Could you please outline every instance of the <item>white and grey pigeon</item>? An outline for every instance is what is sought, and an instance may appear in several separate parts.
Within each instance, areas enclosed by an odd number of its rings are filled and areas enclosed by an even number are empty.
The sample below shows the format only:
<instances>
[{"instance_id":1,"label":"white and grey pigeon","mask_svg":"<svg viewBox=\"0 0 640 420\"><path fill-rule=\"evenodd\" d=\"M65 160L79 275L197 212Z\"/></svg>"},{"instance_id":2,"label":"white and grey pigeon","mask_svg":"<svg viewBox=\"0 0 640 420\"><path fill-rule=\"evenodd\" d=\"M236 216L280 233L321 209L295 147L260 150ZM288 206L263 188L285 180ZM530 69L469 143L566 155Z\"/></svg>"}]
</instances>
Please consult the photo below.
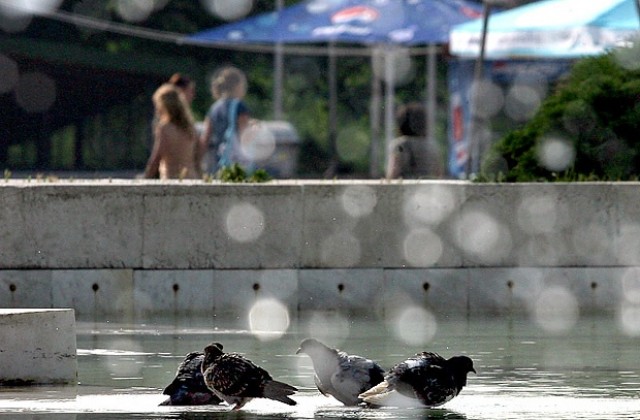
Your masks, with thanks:
<instances>
[{"instance_id":1,"label":"white and grey pigeon","mask_svg":"<svg viewBox=\"0 0 640 420\"><path fill-rule=\"evenodd\" d=\"M204 348L204 359L202 365L202 371L205 384L220 398L229 404L233 404L233 410L238 410L254 398L267 398L282 402L289 405L296 405L296 401L288 397L298 390L291 385L274 380L268 372L259 366L237 353L224 353L222 343L213 343Z\"/></svg>"},{"instance_id":2,"label":"white and grey pigeon","mask_svg":"<svg viewBox=\"0 0 640 420\"><path fill-rule=\"evenodd\" d=\"M381 383L360 395L364 402L377 406L402 405L403 396L418 402L423 406L432 407L440 406L458 395L467 382L467 373L475 371L472 360L466 356L456 356L446 359L435 353L427 352L422 352L392 367Z\"/></svg>"},{"instance_id":3,"label":"white and grey pigeon","mask_svg":"<svg viewBox=\"0 0 640 420\"><path fill-rule=\"evenodd\" d=\"M384 380L384 370L375 362L367 358L355 355L350 355L340 350L331 348L313 338L309 338L302 341L296 354L305 353L311 358L315 372L314 379L318 390L325 396L332 396L344 404L350 406L357 405L363 400L358 396Z\"/></svg>"}]
</instances>

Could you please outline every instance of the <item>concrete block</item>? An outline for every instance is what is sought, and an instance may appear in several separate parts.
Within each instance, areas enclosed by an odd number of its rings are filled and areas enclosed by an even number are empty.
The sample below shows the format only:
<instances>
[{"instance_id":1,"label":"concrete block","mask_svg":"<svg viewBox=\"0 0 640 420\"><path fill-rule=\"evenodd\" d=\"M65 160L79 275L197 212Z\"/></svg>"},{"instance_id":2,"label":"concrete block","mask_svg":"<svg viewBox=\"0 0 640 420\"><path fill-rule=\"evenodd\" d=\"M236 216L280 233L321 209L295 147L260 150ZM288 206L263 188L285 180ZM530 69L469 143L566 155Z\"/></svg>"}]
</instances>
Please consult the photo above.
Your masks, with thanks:
<instances>
[{"instance_id":1,"label":"concrete block","mask_svg":"<svg viewBox=\"0 0 640 420\"><path fill-rule=\"evenodd\" d=\"M145 193L144 268L152 269L171 268L237 268L287 268L297 266L300 243L301 203L299 191L301 187L286 185L203 185L148 188Z\"/></svg>"},{"instance_id":2,"label":"concrete block","mask_svg":"<svg viewBox=\"0 0 640 420\"><path fill-rule=\"evenodd\" d=\"M140 266L142 244L141 197L134 191L116 186L102 185L98 188L81 184L50 185L44 184L26 189L23 194L22 210L24 223L20 229L23 235L22 258L15 264L24 267L40 266L50 268L116 268Z\"/></svg>"},{"instance_id":3,"label":"concrete block","mask_svg":"<svg viewBox=\"0 0 640 420\"><path fill-rule=\"evenodd\" d=\"M2 257L2 269L22 267L25 261L28 257L25 253L26 244L25 237L24 207L22 201L24 189L8 185L4 185L0 190L0 201L3 210L0 213L0 246L0 254Z\"/></svg>"},{"instance_id":4,"label":"concrete block","mask_svg":"<svg viewBox=\"0 0 640 420\"><path fill-rule=\"evenodd\" d=\"M56 270L52 272L52 294L54 307L71 307L75 309L77 314L83 316L92 315L117 314L127 317L133 316L134 301L133 270L127 269L119 270Z\"/></svg>"},{"instance_id":5,"label":"concrete block","mask_svg":"<svg viewBox=\"0 0 640 420\"><path fill-rule=\"evenodd\" d=\"M616 193L614 203L617 211L615 221L617 229L614 238L613 244L615 252L615 258L611 265L632 266L640 266L640 205L640 183L617 183L612 187Z\"/></svg>"},{"instance_id":6,"label":"concrete block","mask_svg":"<svg viewBox=\"0 0 640 420\"><path fill-rule=\"evenodd\" d=\"M213 280L213 309L215 314L233 313L243 315L247 315L251 309L256 303L267 300L281 304L290 314L295 311L298 300L298 270L215 270Z\"/></svg>"},{"instance_id":7,"label":"concrete block","mask_svg":"<svg viewBox=\"0 0 640 420\"><path fill-rule=\"evenodd\" d=\"M181 315L198 314L207 314L212 313L214 307L213 274L212 270L137 270L134 274L134 302L136 315L143 315L160 313Z\"/></svg>"},{"instance_id":8,"label":"concrete block","mask_svg":"<svg viewBox=\"0 0 640 420\"><path fill-rule=\"evenodd\" d=\"M541 268L514 268L478 268L469 270L469 314L474 315L505 315L514 314L525 315L532 312L537 298L545 286L545 280L549 270Z\"/></svg>"},{"instance_id":9,"label":"concrete block","mask_svg":"<svg viewBox=\"0 0 640 420\"><path fill-rule=\"evenodd\" d=\"M2 270L0 273L0 307L9 308L49 308L53 306L52 295L52 289L51 270Z\"/></svg>"},{"instance_id":10,"label":"concrete block","mask_svg":"<svg viewBox=\"0 0 640 420\"><path fill-rule=\"evenodd\" d=\"M70 309L0 309L0 383L28 385L37 384L75 384L77 379L76 339L74 311Z\"/></svg>"},{"instance_id":11,"label":"concrete block","mask_svg":"<svg viewBox=\"0 0 640 420\"><path fill-rule=\"evenodd\" d=\"M411 307L420 307L432 312L435 317L446 315L467 316L469 302L468 289L468 271L461 269L390 269L384 271L384 313L393 314Z\"/></svg>"},{"instance_id":12,"label":"concrete block","mask_svg":"<svg viewBox=\"0 0 640 420\"><path fill-rule=\"evenodd\" d=\"M397 254L391 253L392 259L384 266L399 268L411 267L418 268L443 267L462 267L463 256L458 247L454 233L450 226L456 217L465 198L466 184L460 183L421 182L412 183L408 181L403 181L401 190L397 185L389 185L385 190L383 197L398 195L393 201L400 213L398 218L393 217L393 213L382 212L386 218L381 223L388 228L387 237L397 236ZM384 251L388 253L385 244Z\"/></svg>"},{"instance_id":13,"label":"concrete block","mask_svg":"<svg viewBox=\"0 0 640 420\"><path fill-rule=\"evenodd\" d=\"M383 279L384 275L382 269L317 269L313 270L302 270L299 274L299 310L335 310L347 312L354 311L378 316L383 306L383 290L384 284Z\"/></svg>"}]
</instances>

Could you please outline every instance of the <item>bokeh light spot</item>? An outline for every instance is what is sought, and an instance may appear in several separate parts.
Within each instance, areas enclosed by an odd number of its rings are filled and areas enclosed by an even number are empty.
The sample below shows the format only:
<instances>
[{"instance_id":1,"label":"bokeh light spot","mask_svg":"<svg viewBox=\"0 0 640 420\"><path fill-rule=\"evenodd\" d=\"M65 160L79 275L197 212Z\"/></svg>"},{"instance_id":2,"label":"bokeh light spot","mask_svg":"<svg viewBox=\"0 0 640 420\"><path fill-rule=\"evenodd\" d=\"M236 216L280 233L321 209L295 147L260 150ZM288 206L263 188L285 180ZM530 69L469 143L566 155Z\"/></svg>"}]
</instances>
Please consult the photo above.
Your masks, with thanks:
<instances>
[{"instance_id":1,"label":"bokeh light spot","mask_svg":"<svg viewBox=\"0 0 640 420\"><path fill-rule=\"evenodd\" d=\"M13 60L3 54L0 54L0 73L2 76L0 79L0 94L8 93L8 92L12 91L18 82L19 76L19 72L17 63Z\"/></svg>"},{"instance_id":2,"label":"bokeh light spot","mask_svg":"<svg viewBox=\"0 0 640 420\"><path fill-rule=\"evenodd\" d=\"M340 314L335 312L315 312L308 321L308 330L309 336L324 341L334 342L338 345L345 341L350 333L350 323L348 319Z\"/></svg>"},{"instance_id":3,"label":"bokeh light spot","mask_svg":"<svg viewBox=\"0 0 640 420\"><path fill-rule=\"evenodd\" d=\"M259 124L252 124L243 131L240 141L240 147L242 155L250 160L259 162L269 159L273 154L276 148L276 140L274 134L265 125Z\"/></svg>"},{"instance_id":4,"label":"bokeh light spot","mask_svg":"<svg viewBox=\"0 0 640 420\"><path fill-rule=\"evenodd\" d=\"M416 346L428 344L433 338L437 331L437 321L435 317L429 310L416 306L411 306L398 312L393 320L394 330L400 340L407 344Z\"/></svg>"},{"instance_id":5,"label":"bokeh light spot","mask_svg":"<svg viewBox=\"0 0 640 420\"><path fill-rule=\"evenodd\" d=\"M622 288L624 299L628 302L634 304L640 305L640 268L636 267L632 267L625 271L622 277Z\"/></svg>"},{"instance_id":6,"label":"bokeh light spot","mask_svg":"<svg viewBox=\"0 0 640 420\"><path fill-rule=\"evenodd\" d=\"M337 152L343 160L352 162L357 161L366 156L369 150L369 136L367 132L356 126L349 126L339 130L337 137Z\"/></svg>"},{"instance_id":7,"label":"bokeh light spot","mask_svg":"<svg viewBox=\"0 0 640 420\"><path fill-rule=\"evenodd\" d=\"M452 214L458 204L450 188L436 187L418 191L411 194L405 201L403 209L404 213L405 224L411 226L415 224L437 225Z\"/></svg>"},{"instance_id":8,"label":"bokeh light spot","mask_svg":"<svg viewBox=\"0 0 640 420\"><path fill-rule=\"evenodd\" d=\"M254 4L254 0L201 0L201 3L205 9L211 14L225 21L232 21L244 18L251 12Z\"/></svg>"},{"instance_id":9,"label":"bokeh light spot","mask_svg":"<svg viewBox=\"0 0 640 420\"><path fill-rule=\"evenodd\" d=\"M411 82L415 79L415 65L408 49L404 48L396 48L392 50L386 49L378 50L373 61L373 72L377 79L382 80L386 80L390 76L394 86L401 86ZM391 60L390 74L387 74L387 64L386 60Z\"/></svg>"},{"instance_id":10,"label":"bokeh light spot","mask_svg":"<svg viewBox=\"0 0 640 420\"><path fill-rule=\"evenodd\" d=\"M500 86L489 81L482 81L480 82L474 82L470 90L471 98L471 103L479 105L474 110L481 118L488 118L497 115L503 107L505 102L504 94Z\"/></svg>"},{"instance_id":11,"label":"bokeh light spot","mask_svg":"<svg viewBox=\"0 0 640 420\"><path fill-rule=\"evenodd\" d=\"M289 311L285 305L275 299L270 298L258 300L251 308L249 312L249 326L252 334L262 341L268 341L280 338L285 334L289 327L290 323Z\"/></svg>"},{"instance_id":12,"label":"bokeh light spot","mask_svg":"<svg viewBox=\"0 0 640 420\"><path fill-rule=\"evenodd\" d=\"M118 0L116 4L116 11L123 20L130 22L141 22L147 19L154 10L155 6L154 0Z\"/></svg>"},{"instance_id":13,"label":"bokeh light spot","mask_svg":"<svg viewBox=\"0 0 640 420\"><path fill-rule=\"evenodd\" d=\"M549 233L553 232L558 219L556 196L552 195L531 195L533 196L524 197L517 209L517 220L519 225L525 232L530 234Z\"/></svg>"},{"instance_id":14,"label":"bokeh light spot","mask_svg":"<svg viewBox=\"0 0 640 420\"><path fill-rule=\"evenodd\" d=\"M636 337L640 336L640 304L635 304L627 302L624 302L621 306L619 310L618 319L619 325L623 333L629 336Z\"/></svg>"},{"instance_id":15,"label":"bokeh light spot","mask_svg":"<svg viewBox=\"0 0 640 420\"><path fill-rule=\"evenodd\" d=\"M321 259L323 263L329 266L342 267L350 267L354 266L360 261L361 253L361 248L360 241L349 232L337 232L330 235L323 240L321 247Z\"/></svg>"},{"instance_id":16,"label":"bokeh light spot","mask_svg":"<svg viewBox=\"0 0 640 420\"><path fill-rule=\"evenodd\" d=\"M373 188L366 186L351 186L346 188L341 197L342 205L347 214L355 218L366 216L372 213L377 203L377 196Z\"/></svg>"},{"instance_id":17,"label":"bokeh light spot","mask_svg":"<svg viewBox=\"0 0 640 420\"><path fill-rule=\"evenodd\" d=\"M482 262L487 263L495 263L499 261L510 253L513 245L511 235L507 227L486 212L481 210L469 210L462 213L459 219L456 223L456 244L471 258L478 259Z\"/></svg>"},{"instance_id":18,"label":"bokeh light spot","mask_svg":"<svg viewBox=\"0 0 640 420\"><path fill-rule=\"evenodd\" d=\"M617 48L613 50L613 54L612 55L615 61L622 67L627 70L633 71L640 69L640 56L638 53L639 50L638 45L638 37L634 41L636 45L630 44L626 47Z\"/></svg>"},{"instance_id":19,"label":"bokeh light spot","mask_svg":"<svg viewBox=\"0 0 640 420\"><path fill-rule=\"evenodd\" d=\"M542 100L538 92L533 88L527 85L514 85L509 90L505 99L505 114L515 121L526 121L532 117L540 106Z\"/></svg>"},{"instance_id":20,"label":"bokeh light spot","mask_svg":"<svg viewBox=\"0 0 640 420\"><path fill-rule=\"evenodd\" d=\"M569 141L555 137L549 137L542 140L538 147L537 154L538 160L540 165L550 171L555 172L563 171L572 166L575 158L575 149Z\"/></svg>"},{"instance_id":21,"label":"bokeh light spot","mask_svg":"<svg viewBox=\"0 0 640 420\"><path fill-rule=\"evenodd\" d=\"M551 286L542 290L535 303L534 312L535 322L546 332L557 334L563 333L569 331L577 323L579 316L579 306L576 298L567 288L560 286Z\"/></svg>"},{"instance_id":22,"label":"bokeh light spot","mask_svg":"<svg viewBox=\"0 0 640 420\"><path fill-rule=\"evenodd\" d=\"M261 210L251 204L245 203L232 206L228 212L226 218L226 231L231 238L239 242L252 242L259 238L263 232L264 228L264 216Z\"/></svg>"},{"instance_id":23,"label":"bokeh light spot","mask_svg":"<svg viewBox=\"0 0 640 420\"><path fill-rule=\"evenodd\" d=\"M404 258L411 265L415 267L429 267L435 265L439 260L443 253L443 245L439 236L429 229L416 229L409 232L403 243Z\"/></svg>"},{"instance_id":24,"label":"bokeh light spot","mask_svg":"<svg viewBox=\"0 0 640 420\"><path fill-rule=\"evenodd\" d=\"M55 102L57 93L55 81L45 74L38 72L24 73L19 79L15 89L16 100L19 106L29 113L37 113L47 111Z\"/></svg>"}]
</instances>

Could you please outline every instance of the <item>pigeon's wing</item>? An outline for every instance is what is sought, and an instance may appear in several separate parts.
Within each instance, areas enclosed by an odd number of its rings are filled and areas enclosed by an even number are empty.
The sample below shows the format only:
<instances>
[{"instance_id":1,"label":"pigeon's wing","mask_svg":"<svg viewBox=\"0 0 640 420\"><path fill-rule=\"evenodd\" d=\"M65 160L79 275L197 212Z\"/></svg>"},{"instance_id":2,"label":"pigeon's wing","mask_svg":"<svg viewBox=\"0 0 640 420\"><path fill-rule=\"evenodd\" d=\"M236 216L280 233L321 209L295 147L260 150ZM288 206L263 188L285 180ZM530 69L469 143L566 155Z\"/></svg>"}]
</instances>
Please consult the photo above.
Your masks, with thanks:
<instances>
[{"instance_id":1,"label":"pigeon's wing","mask_svg":"<svg viewBox=\"0 0 640 420\"><path fill-rule=\"evenodd\" d=\"M263 390L265 382L272 380L271 376L265 370L239 355L234 353L227 353L222 356L216 361L211 373L208 378L211 386L224 395L240 397L263 397Z\"/></svg>"},{"instance_id":2,"label":"pigeon's wing","mask_svg":"<svg viewBox=\"0 0 640 420\"><path fill-rule=\"evenodd\" d=\"M395 378L395 387L401 394L419 399L424 404L428 406L436 406L445 403L457 394L457 390L451 372L445 368L446 361L440 356L434 353L423 352L412 358L408 359L394 368Z\"/></svg>"},{"instance_id":3,"label":"pigeon's wing","mask_svg":"<svg viewBox=\"0 0 640 420\"><path fill-rule=\"evenodd\" d=\"M430 365L421 370L414 372L415 380L413 387L417 397L426 405L431 406L437 406L445 403L454 397L458 394L458 390L455 385L453 377L449 371L440 366L434 365Z\"/></svg>"},{"instance_id":4,"label":"pigeon's wing","mask_svg":"<svg viewBox=\"0 0 640 420\"><path fill-rule=\"evenodd\" d=\"M329 396L328 389L326 385L324 385L318 376L314 374L314 382L320 393L327 397Z\"/></svg>"},{"instance_id":5,"label":"pigeon's wing","mask_svg":"<svg viewBox=\"0 0 640 420\"><path fill-rule=\"evenodd\" d=\"M208 390L207 386L205 385L201 370L201 367L204 356L202 352L192 352L187 354L178 367L175 377L171 384L164 389L163 394L170 395L177 391L177 388L182 387L186 387L196 392L207 392Z\"/></svg>"},{"instance_id":6,"label":"pigeon's wing","mask_svg":"<svg viewBox=\"0 0 640 420\"><path fill-rule=\"evenodd\" d=\"M345 354L339 358L338 370L331 377L332 387L341 395L334 395L337 399L346 404L357 404L360 400L359 395L381 382L383 379L383 370L373 361L360 356L348 356Z\"/></svg>"}]
</instances>

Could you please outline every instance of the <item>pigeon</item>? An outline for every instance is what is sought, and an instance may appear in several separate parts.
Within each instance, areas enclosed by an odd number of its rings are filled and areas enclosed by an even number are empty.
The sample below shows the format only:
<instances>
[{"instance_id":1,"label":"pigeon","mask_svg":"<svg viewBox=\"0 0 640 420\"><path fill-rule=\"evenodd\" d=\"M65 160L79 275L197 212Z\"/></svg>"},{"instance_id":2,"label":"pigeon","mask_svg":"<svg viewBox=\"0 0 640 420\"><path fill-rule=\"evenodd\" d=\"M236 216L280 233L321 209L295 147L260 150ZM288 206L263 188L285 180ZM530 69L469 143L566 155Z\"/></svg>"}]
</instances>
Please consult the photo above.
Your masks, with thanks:
<instances>
[{"instance_id":1,"label":"pigeon","mask_svg":"<svg viewBox=\"0 0 640 420\"><path fill-rule=\"evenodd\" d=\"M185 357L178 367L175 378L163 391L163 395L169 395L169 397L159 405L171 405L176 406L213 404L216 405L222 402L205 384L201 369L201 366L204 359L204 353L200 352L190 352Z\"/></svg>"},{"instance_id":2,"label":"pigeon","mask_svg":"<svg viewBox=\"0 0 640 420\"><path fill-rule=\"evenodd\" d=\"M467 382L467 373L472 372L476 373L472 360L466 356L456 356L446 359L435 353L427 352L422 352L396 365L390 369L381 383L360 395L364 402L375 406L396 405L402 397L398 398L398 394L416 400L423 406L432 407L440 406L458 395Z\"/></svg>"},{"instance_id":3,"label":"pigeon","mask_svg":"<svg viewBox=\"0 0 640 420\"><path fill-rule=\"evenodd\" d=\"M312 337L302 341L296 354L305 353L311 358L315 372L314 379L318 390L325 396L332 396L339 401L348 406L358 405L363 400L358 396L384 380L384 371L378 364L371 360L357 355L350 355L337 349L330 348Z\"/></svg>"},{"instance_id":4,"label":"pigeon","mask_svg":"<svg viewBox=\"0 0 640 420\"><path fill-rule=\"evenodd\" d=\"M233 411L238 410L254 398L269 398L290 405L296 405L296 401L288 397L296 392L297 388L285 383L273 380L269 373L241 355L236 353L224 353L222 343L213 343L204 348L204 360L202 364L202 371L205 383L216 395L229 404L233 404Z\"/></svg>"}]
</instances>

